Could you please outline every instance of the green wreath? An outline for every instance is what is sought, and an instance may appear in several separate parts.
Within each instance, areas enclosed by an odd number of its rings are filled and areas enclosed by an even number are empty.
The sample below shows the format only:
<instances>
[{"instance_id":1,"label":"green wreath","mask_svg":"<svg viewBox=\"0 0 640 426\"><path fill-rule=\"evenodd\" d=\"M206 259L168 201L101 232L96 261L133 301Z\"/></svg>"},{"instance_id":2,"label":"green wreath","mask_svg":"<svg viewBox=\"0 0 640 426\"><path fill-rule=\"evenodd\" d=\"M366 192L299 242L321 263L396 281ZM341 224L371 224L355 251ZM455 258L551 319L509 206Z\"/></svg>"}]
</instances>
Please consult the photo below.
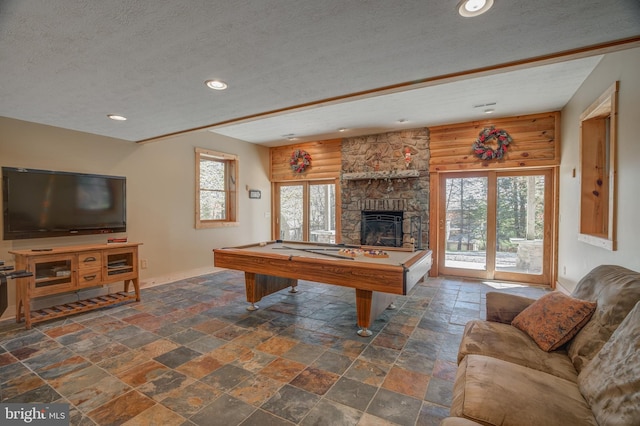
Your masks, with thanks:
<instances>
[{"instance_id":1,"label":"green wreath","mask_svg":"<svg viewBox=\"0 0 640 426\"><path fill-rule=\"evenodd\" d=\"M311 166L311 157L309 153L301 149L297 149L292 152L289 163L293 172L296 173L303 173L306 169L306 168Z\"/></svg>"},{"instance_id":2,"label":"green wreath","mask_svg":"<svg viewBox=\"0 0 640 426\"><path fill-rule=\"evenodd\" d=\"M502 159L507 151L507 147L513 140L511 136L503 129L496 129L492 125L492 127L484 129L479 135L477 140L473 144L472 149L477 157L484 160ZM495 139L497 143L496 149L487 144L489 143Z\"/></svg>"}]
</instances>

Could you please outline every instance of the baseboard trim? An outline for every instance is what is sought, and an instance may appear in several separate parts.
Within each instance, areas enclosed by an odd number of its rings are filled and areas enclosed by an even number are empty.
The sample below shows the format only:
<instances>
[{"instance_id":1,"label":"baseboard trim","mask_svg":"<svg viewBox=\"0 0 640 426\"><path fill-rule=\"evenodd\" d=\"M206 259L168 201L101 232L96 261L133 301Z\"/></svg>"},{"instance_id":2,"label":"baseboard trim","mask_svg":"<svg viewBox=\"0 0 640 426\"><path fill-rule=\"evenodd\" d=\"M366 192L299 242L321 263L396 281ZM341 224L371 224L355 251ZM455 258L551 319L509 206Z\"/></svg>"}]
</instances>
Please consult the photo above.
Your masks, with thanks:
<instances>
[{"instance_id":1,"label":"baseboard trim","mask_svg":"<svg viewBox=\"0 0 640 426\"><path fill-rule=\"evenodd\" d=\"M140 280L140 288L149 288L185 279L222 271L225 269L212 266L207 267L199 268L166 275L143 279Z\"/></svg>"},{"instance_id":2,"label":"baseboard trim","mask_svg":"<svg viewBox=\"0 0 640 426\"><path fill-rule=\"evenodd\" d=\"M565 294L566 295L570 295L571 293L571 291L569 291L566 285L566 283L564 283L559 279L557 280L556 281L556 290L557 290Z\"/></svg>"}]
</instances>

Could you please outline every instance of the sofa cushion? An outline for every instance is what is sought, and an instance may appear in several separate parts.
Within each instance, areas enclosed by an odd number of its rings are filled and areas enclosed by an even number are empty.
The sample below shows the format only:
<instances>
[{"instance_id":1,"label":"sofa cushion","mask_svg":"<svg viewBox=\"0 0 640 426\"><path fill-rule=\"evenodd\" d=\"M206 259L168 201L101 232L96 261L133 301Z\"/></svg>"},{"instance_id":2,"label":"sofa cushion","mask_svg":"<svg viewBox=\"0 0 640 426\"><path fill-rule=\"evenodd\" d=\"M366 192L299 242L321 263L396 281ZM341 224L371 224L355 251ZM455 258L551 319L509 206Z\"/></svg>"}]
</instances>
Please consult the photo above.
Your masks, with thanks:
<instances>
[{"instance_id":1,"label":"sofa cushion","mask_svg":"<svg viewBox=\"0 0 640 426\"><path fill-rule=\"evenodd\" d=\"M595 268L581 279L571 295L576 298L597 302L597 307L591 319L578 333L571 341L567 348L569 355L578 373L592 359L609 339L618 326L640 299L640 273L616 265L602 265Z\"/></svg>"},{"instance_id":2,"label":"sofa cushion","mask_svg":"<svg viewBox=\"0 0 640 426\"><path fill-rule=\"evenodd\" d=\"M486 320L501 323L510 324L517 315L530 305L535 302L535 299L508 293L498 292L487 292L486 297Z\"/></svg>"},{"instance_id":3,"label":"sofa cushion","mask_svg":"<svg viewBox=\"0 0 640 426\"><path fill-rule=\"evenodd\" d=\"M511 325L479 320L473 320L466 323L458 353L458 364L467 355L472 354L485 355L500 359L541 371L575 382L577 381L577 373L565 351L543 352L528 335Z\"/></svg>"},{"instance_id":4,"label":"sofa cushion","mask_svg":"<svg viewBox=\"0 0 640 426\"><path fill-rule=\"evenodd\" d=\"M454 386L453 399L450 411L451 416L463 417L485 425L518 426L562 425L598 425L589 407L578 389L577 384L539 371L501 360L480 355L467 355L459 365Z\"/></svg>"},{"instance_id":5,"label":"sofa cushion","mask_svg":"<svg viewBox=\"0 0 640 426\"><path fill-rule=\"evenodd\" d=\"M598 423L602 425L629 425L640 420L640 302L634 308L616 330L608 341L590 363L584 367L578 378L578 384L582 393L591 406Z\"/></svg>"},{"instance_id":6,"label":"sofa cushion","mask_svg":"<svg viewBox=\"0 0 640 426\"><path fill-rule=\"evenodd\" d=\"M596 303L572 298L556 291L545 295L529 306L516 316L512 322L513 326L523 331L531 337L541 349L548 352L556 349L568 342L590 319L596 307Z\"/></svg>"}]
</instances>

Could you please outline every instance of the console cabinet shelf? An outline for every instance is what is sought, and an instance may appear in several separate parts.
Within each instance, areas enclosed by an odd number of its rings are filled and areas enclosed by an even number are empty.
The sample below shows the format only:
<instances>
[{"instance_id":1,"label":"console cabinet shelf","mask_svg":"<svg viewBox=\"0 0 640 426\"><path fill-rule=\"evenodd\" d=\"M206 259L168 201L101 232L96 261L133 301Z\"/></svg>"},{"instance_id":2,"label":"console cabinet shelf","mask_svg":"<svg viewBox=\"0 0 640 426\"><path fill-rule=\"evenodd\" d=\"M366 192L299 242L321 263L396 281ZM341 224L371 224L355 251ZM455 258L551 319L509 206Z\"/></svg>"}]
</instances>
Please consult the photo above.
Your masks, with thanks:
<instances>
[{"instance_id":1,"label":"console cabinet shelf","mask_svg":"<svg viewBox=\"0 0 640 426\"><path fill-rule=\"evenodd\" d=\"M140 301L138 263L138 246L142 243L123 243L121 244L101 244L54 248L50 250L20 250L8 251L15 256L16 269L23 269L33 273L33 276L16 280L16 321L19 322L24 318L27 330L34 323L129 301ZM31 311L32 300L36 298L77 291L89 288L109 284L124 281L124 291ZM129 286L133 282L134 292L129 293Z\"/></svg>"}]
</instances>

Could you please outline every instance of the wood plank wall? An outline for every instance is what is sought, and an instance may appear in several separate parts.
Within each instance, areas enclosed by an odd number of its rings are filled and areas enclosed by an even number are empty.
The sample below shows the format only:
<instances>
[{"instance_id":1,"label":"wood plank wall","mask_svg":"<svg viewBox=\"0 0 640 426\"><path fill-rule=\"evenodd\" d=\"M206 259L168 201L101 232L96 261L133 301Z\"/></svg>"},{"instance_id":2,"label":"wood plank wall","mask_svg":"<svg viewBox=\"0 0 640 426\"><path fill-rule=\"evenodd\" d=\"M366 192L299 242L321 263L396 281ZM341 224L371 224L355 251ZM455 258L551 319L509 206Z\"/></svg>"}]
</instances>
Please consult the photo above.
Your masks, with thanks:
<instances>
[{"instance_id":1,"label":"wood plank wall","mask_svg":"<svg viewBox=\"0 0 640 426\"><path fill-rule=\"evenodd\" d=\"M270 178L271 182L281 182L301 180L314 180L339 178L342 166L341 149L342 139L334 139L330 140L318 141L270 148ZM290 164L290 160L292 153L297 149L301 149L309 153L311 157L311 166L302 173L296 173L292 171Z\"/></svg>"},{"instance_id":2,"label":"wood plank wall","mask_svg":"<svg viewBox=\"0 0 640 426\"><path fill-rule=\"evenodd\" d=\"M430 172L458 171L553 166L558 166L560 162L559 124L560 120L559 112L539 114L461 123L434 127L430 127ZM472 151L472 145L482 130L492 126L506 131L513 139L504 158L500 160L492 160L488 161L477 158Z\"/></svg>"}]
</instances>

